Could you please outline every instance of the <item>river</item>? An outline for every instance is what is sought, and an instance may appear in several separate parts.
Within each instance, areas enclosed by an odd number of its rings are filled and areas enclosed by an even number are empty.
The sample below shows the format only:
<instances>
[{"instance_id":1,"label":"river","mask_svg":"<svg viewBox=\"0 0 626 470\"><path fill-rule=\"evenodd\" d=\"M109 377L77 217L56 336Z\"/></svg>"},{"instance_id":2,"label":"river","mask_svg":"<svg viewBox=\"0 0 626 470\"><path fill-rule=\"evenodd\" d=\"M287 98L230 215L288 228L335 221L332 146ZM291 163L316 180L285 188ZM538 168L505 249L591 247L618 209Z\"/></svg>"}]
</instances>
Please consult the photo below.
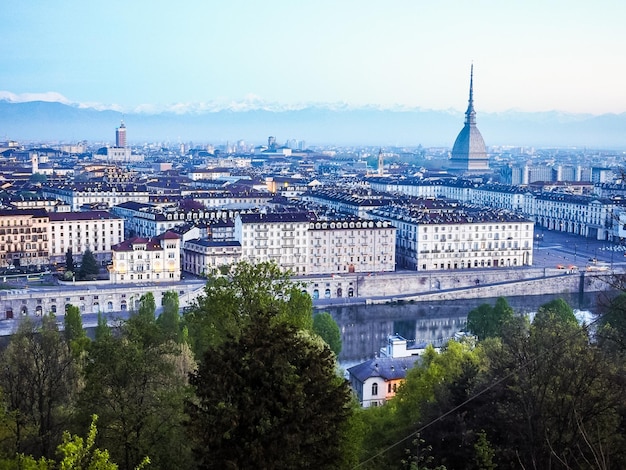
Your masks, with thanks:
<instances>
[{"instance_id":1,"label":"river","mask_svg":"<svg viewBox=\"0 0 626 470\"><path fill-rule=\"evenodd\" d=\"M467 315L471 310L484 303L494 306L497 299L493 299L474 299L433 302L395 303L372 305L356 305L336 307L327 307L320 310L330 313L340 328L342 340L342 350L339 356L339 362L344 369L377 356L382 347L386 346L388 335L398 334L408 340L409 345L433 343L437 347L465 328ZM576 311L587 318L602 305L606 303L606 293L587 294L581 298L577 295L550 295L511 297L506 299L517 314L532 314L542 305L560 296Z\"/></svg>"}]
</instances>

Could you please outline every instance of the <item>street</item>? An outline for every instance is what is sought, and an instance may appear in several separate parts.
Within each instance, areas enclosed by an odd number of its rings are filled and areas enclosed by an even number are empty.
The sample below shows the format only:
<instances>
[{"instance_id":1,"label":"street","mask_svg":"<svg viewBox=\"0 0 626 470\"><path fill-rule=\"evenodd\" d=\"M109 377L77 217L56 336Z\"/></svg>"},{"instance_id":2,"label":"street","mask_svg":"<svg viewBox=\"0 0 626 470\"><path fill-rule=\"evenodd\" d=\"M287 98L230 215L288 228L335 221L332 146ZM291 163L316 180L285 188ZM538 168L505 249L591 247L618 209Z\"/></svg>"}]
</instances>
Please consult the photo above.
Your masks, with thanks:
<instances>
[{"instance_id":1,"label":"street","mask_svg":"<svg viewBox=\"0 0 626 470\"><path fill-rule=\"evenodd\" d=\"M562 265L566 270L571 266L575 266L580 270L584 270L588 265L592 266L603 263L611 267L618 266L622 267L626 266L626 260L622 245L606 241L599 241L568 233L556 232L536 227L534 247L533 266L540 267L555 268Z\"/></svg>"}]
</instances>

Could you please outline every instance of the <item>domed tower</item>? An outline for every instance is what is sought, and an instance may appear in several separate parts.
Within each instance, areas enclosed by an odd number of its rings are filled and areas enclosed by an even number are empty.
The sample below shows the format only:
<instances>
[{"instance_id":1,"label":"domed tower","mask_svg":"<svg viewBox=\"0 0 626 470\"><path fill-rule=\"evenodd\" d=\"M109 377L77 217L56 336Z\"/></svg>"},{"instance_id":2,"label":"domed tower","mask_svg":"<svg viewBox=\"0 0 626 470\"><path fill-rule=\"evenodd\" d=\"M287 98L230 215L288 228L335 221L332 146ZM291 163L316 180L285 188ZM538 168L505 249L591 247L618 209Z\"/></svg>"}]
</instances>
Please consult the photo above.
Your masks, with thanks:
<instances>
[{"instance_id":1,"label":"domed tower","mask_svg":"<svg viewBox=\"0 0 626 470\"><path fill-rule=\"evenodd\" d=\"M469 103L467 108L464 126L456 138L453 148L449 166L450 170L459 171L473 172L489 170L489 163L484 140L476 125L476 114L473 103L473 65L472 63L470 78Z\"/></svg>"}]
</instances>

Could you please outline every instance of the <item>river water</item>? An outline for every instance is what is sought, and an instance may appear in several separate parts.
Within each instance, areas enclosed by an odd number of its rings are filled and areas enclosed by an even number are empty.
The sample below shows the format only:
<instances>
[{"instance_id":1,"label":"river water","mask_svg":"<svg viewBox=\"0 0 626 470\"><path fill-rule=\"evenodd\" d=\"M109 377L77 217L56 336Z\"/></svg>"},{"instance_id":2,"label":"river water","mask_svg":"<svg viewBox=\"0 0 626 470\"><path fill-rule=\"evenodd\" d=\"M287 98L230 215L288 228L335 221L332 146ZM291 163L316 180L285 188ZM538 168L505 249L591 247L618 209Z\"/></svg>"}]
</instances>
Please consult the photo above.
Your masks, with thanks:
<instances>
[{"instance_id":1,"label":"river water","mask_svg":"<svg viewBox=\"0 0 626 470\"><path fill-rule=\"evenodd\" d=\"M394 303L375 305L358 305L322 308L330 313L340 328L343 346L338 360L344 369L375 357L386 344L389 335L398 334L408 340L408 344L432 344L439 346L465 328L467 315L471 310L484 303L494 306L497 299L473 299L435 302ZM528 315L533 313L542 305L561 296L574 310L589 316L606 302L606 294L594 293L582 296L574 295L550 295L511 297L506 299L516 313Z\"/></svg>"}]
</instances>

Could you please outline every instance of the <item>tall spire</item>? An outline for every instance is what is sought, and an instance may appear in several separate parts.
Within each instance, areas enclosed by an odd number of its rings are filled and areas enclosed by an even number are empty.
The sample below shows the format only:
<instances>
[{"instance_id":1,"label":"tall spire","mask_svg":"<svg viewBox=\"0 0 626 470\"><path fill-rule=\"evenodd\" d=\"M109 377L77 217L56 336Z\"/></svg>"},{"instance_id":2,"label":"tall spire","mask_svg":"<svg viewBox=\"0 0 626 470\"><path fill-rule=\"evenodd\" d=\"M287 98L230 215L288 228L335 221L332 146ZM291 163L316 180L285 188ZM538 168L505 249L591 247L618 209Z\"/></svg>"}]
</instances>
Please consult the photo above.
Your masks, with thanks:
<instances>
[{"instance_id":1,"label":"tall spire","mask_svg":"<svg viewBox=\"0 0 626 470\"><path fill-rule=\"evenodd\" d=\"M476 113L474 109L473 98L473 62L471 65L470 81L469 96L468 107L466 112L466 116L465 125L476 125Z\"/></svg>"},{"instance_id":2,"label":"tall spire","mask_svg":"<svg viewBox=\"0 0 626 470\"><path fill-rule=\"evenodd\" d=\"M457 171L467 171L472 172L485 171L489 170L489 162L485 144L482 136L476 125L476 113L474 108L473 91L473 62L472 64L470 74L469 101L464 126L458 135L453 147L450 162L450 168Z\"/></svg>"}]
</instances>

